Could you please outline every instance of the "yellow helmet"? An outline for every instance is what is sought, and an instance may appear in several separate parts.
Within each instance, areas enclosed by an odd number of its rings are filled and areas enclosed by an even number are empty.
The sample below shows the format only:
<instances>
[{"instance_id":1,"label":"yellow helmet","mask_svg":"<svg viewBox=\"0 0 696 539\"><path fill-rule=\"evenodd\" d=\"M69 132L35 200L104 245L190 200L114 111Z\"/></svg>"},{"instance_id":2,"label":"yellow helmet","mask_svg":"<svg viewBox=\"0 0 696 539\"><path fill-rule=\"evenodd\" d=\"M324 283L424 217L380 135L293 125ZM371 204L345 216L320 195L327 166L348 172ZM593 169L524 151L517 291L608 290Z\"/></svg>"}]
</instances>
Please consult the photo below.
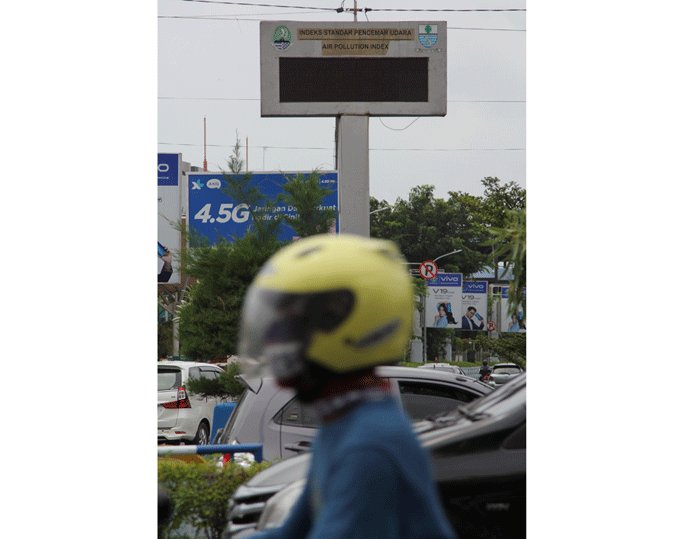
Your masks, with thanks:
<instances>
[{"instance_id":1,"label":"yellow helmet","mask_svg":"<svg viewBox=\"0 0 696 539\"><path fill-rule=\"evenodd\" d=\"M268 260L254 279L245 298L242 316L239 349L247 373L258 375L267 364L279 382L293 380L309 367L315 366L331 375L338 375L400 360L410 337L413 311L413 293L410 278L398 247L393 242L350 235L335 235L325 234L302 239L282 249Z\"/></svg>"}]
</instances>

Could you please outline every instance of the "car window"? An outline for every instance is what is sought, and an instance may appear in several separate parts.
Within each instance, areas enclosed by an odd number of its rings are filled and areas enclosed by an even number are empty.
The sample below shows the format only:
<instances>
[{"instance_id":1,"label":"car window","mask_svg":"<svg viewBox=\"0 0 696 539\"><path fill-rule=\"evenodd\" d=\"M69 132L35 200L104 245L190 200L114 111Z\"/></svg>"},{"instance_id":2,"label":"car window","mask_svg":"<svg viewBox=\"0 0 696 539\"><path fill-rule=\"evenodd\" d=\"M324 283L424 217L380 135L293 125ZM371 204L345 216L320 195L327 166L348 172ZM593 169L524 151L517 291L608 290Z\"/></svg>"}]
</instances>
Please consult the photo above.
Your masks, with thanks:
<instances>
[{"instance_id":1,"label":"car window","mask_svg":"<svg viewBox=\"0 0 696 539\"><path fill-rule=\"evenodd\" d=\"M181 386L181 371L177 369L173 369L158 369L158 390L163 390L176 389Z\"/></svg>"},{"instance_id":2,"label":"car window","mask_svg":"<svg viewBox=\"0 0 696 539\"><path fill-rule=\"evenodd\" d=\"M314 428L318 428L319 424L318 419L313 407L304 405L296 396L288 403L274 416L273 420L276 424L283 425L291 425Z\"/></svg>"},{"instance_id":3,"label":"car window","mask_svg":"<svg viewBox=\"0 0 696 539\"><path fill-rule=\"evenodd\" d=\"M203 368L201 371L201 376L206 379L212 380L216 380L219 376L219 371L216 370Z\"/></svg>"},{"instance_id":4,"label":"car window","mask_svg":"<svg viewBox=\"0 0 696 539\"><path fill-rule=\"evenodd\" d=\"M498 367L500 368L493 367L493 373L498 374L519 374L522 370L518 367Z\"/></svg>"},{"instance_id":5,"label":"car window","mask_svg":"<svg viewBox=\"0 0 696 539\"><path fill-rule=\"evenodd\" d=\"M414 420L420 420L437 413L451 410L464 403L470 402L481 396L450 385L415 381L399 380L399 388L403 407L407 414Z\"/></svg>"}]
</instances>

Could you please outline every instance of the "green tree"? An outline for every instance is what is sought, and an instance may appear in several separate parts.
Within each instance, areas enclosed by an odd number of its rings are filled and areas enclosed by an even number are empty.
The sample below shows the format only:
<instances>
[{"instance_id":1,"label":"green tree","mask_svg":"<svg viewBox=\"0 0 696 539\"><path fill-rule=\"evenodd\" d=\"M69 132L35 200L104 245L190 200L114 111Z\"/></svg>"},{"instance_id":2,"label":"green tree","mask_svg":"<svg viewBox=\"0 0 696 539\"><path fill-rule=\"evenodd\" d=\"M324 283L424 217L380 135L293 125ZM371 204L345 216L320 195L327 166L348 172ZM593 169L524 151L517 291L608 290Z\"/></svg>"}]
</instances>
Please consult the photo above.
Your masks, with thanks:
<instances>
[{"instance_id":1,"label":"green tree","mask_svg":"<svg viewBox=\"0 0 696 539\"><path fill-rule=\"evenodd\" d=\"M484 196L481 200L481 211L479 219L484 227L495 227L499 228L504 226L507 220L507 212L511 210L522 210L526 208L526 190L520 187L514 182L509 182L502 185L500 180L496 177L486 177L481 181L485 188L484 192Z\"/></svg>"},{"instance_id":2,"label":"green tree","mask_svg":"<svg viewBox=\"0 0 696 539\"><path fill-rule=\"evenodd\" d=\"M165 358L173 354L173 322L170 320L158 320L157 331L158 329L158 358Z\"/></svg>"},{"instance_id":3,"label":"green tree","mask_svg":"<svg viewBox=\"0 0 696 539\"><path fill-rule=\"evenodd\" d=\"M250 228L262 243L266 242L275 243L282 227L282 221L278 219L265 219L267 212L266 208L277 206L281 201L281 194L277 195L275 199L270 199L261 193L259 187L253 184L253 173L242 174L244 163L240 156L240 142L238 138L232 153L228 160L229 173L222 172L226 185L221 190L234 200L247 206L251 217L251 224Z\"/></svg>"},{"instance_id":4,"label":"green tree","mask_svg":"<svg viewBox=\"0 0 696 539\"><path fill-rule=\"evenodd\" d=\"M332 193L331 188L321 186L320 173L315 170L308 175L298 174L294 176L285 176L287 182L283 187L281 199L287 206L295 208L296 216L282 215L282 221L292 227L298 237L306 237L317 234L329 232L334 224L337 217L337 209L321 207L324 198Z\"/></svg>"},{"instance_id":5,"label":"green tree","mask_svg":"<svg viewBox=\"0 0 696 539\"><path fill-rule=\"evenodd\" d=\"M490 257L492 263L502 262L504 267L502 277L510 280L510 288L508 292L508 315L518 312L520 304L526 313L526 298L525 294L526 280L526 212L522 210L507 210L505 224L499 228L491 228L492 239L487 243L494 247Z\"/></svg>"},{"instance_id":6,"label":"green tree","mask_svg":"<svg viewBox=\"0 0 696 539\"><path fill-rule=\"evenodd\" d=\"M189 379L185 384L185 388L187 392L214 397L239 397L245 388L244 384L236 378L240 373L240 367L238 363L230 363L216 380L201 377Z\"/></svg>"},{"instance_id":7,"label":"green tree","mask_svg":"<svg viewBox=\"0 0 696 539\"><path fill-rule=\"evenodd\" d=\"M478 249L480 232L473 225L472 215L479 210L480 204L476 198L458 194L447 200L434 198L434 186L427 185L412 188L408 200L399 199L388 209L375 213L371 217L371 236L394 240L397 243L408 262L415 264L458 250L462 252L447 257L443 262L443 271L458 272L468 275L479 270L485 262L485 257ZM371 211L388 206L386 202L371 198Z\"/></svg>"},{"instance_id":8,"label":"green tree","mask_svg":"<svg viewBox=\"0 0 696 539\"><path fill-rule=\"evenodd\" d=\"M499 339L490 339L487 335L479 333L476 337L476 344L482 348L483 350L504 360L518 364L521 368L526 368L526 334L523 333L501 334Z\"/></svg>"},{"instance_id":9,"label":"green tree","mask_svg":"<svg viewBox=\"0 0 696 539\"><path fill-rule=\"evenodd\" d=\"M240 322L240 314L244 296L254 276L269 257L278 250L281 244L277 239L260 237L257 233L252 231L232 242L220 237L217 244L188 249L184 257L186 274L196 279L196 283L190 287L178 312L180 320L179 333L181 352L187 357L207 360L236 353L237 332Z\"/></svg>"}]
</instances>

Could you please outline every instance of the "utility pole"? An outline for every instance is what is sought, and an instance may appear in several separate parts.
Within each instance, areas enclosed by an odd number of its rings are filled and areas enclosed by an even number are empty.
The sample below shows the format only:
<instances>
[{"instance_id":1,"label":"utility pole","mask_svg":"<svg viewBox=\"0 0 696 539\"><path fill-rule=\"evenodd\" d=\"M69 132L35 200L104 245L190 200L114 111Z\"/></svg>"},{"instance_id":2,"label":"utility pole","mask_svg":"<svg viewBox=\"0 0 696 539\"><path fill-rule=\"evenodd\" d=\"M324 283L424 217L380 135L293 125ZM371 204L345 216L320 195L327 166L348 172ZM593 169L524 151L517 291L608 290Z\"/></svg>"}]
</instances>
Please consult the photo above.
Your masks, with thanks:
<instances>
[{"instance_id":1,"label":"utility pole","mask_svg":"<svg viewBox=\"0 0 696 539\"><path fill-rule=\"evenodd\" d=\"M353 11L354 17L354 22L357 22L357 12L359 11L357 7L357 0L354 0L354 8L352 9L349 8L345 11Z\"/></svg>"},{"instance_id":2,"label":"utility pole","mask_svg":"<svg viewBox=\"0 0 696 539\"><path fill-rule=\"evenodd\" d=\"M204 153L203 166L203 170L206 171L208 170L207 165L207 136L206 121L206 117L204 117Z\"/></svg>"}]
</instances>

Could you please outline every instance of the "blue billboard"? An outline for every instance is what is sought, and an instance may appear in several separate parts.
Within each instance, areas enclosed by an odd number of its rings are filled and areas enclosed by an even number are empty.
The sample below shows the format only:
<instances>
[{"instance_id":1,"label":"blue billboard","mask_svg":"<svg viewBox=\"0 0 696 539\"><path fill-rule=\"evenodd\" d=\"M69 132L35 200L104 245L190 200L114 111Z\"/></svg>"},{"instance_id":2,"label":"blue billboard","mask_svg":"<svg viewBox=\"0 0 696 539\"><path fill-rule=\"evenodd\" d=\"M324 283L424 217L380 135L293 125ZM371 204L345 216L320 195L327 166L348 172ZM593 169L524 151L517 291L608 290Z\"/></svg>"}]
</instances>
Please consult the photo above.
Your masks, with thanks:
<instances>
[{"instance_id":1,"label":"blue billboard","mask_svg":"<svg viewBox=\"0 0 696 539\"><path fill-rule=\"evenodd\" d=\"M292 218L297 216L296 208L282 204L253 208L230 197L223 189L227 188L227 183L222 173L204 173L188 173L188 205L189 229L209 239L212 245L221 236L232 241L235 235L239 237L243 236L251 225L251 210L261 213L263 219L279 219L281 214ZM299 173L261 173L252 173L251 186L258 187L260 193L266 197L270 203L282 192L288 176L293 176ZM331 193L324 198L319 208L330 208L338 211L338 172L332 171L320 173L320 185L332 189ZM292 228L284 223L278 236L281 241L292 240L295 234ZM332 230L337 230L338 222Z\"/></svg>"},{"instance_id":2,"label":"blue billboard","mask_svg":"<svg viewBox=\"0 0 696 539\"><path fill-rule=\"evenodd\" d=\"M179 186L179 168L180 154L164 153L158 153L158 186Z\"/></svg>"},{"instance_id":3,"label":"blue billboard","mask_svg":"<svg viewBox=\"0 0 696 539\"><path fill-rule=\"evenodd\" d=\"M180 188L181 164L181 153L158 153L157 171L158 215L158 283L177 284L180 280L180 270L178 261L175 254L181 247L181 233L176 227L180 220L181 214Z\"/></svg>"}]
</instances>

